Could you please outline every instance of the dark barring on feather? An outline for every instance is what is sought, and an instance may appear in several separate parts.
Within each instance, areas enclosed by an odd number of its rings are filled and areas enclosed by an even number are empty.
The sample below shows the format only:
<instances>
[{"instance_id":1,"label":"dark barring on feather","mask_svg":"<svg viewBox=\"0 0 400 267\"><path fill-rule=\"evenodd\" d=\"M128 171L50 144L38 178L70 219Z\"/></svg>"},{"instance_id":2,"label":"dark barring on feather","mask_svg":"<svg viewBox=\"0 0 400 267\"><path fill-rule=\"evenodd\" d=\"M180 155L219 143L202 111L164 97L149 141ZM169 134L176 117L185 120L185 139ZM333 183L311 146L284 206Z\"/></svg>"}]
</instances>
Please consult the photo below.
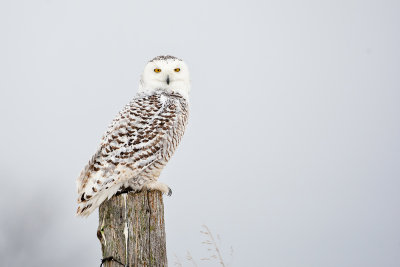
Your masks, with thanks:
<instances>
[{"instance_id":1,"label":"dark barring on feather","mask_svg":"<svg viewBox=\"0 0 400 267\"><path fill-rule=\"evenodd\" d=\"M115 195L116 196L118 196L122 194L126 194L132 192L136 192L138 191L134 190L130 187L124 188L126 187L121 187L117 192Z\"/></svg>"}]
</instances>

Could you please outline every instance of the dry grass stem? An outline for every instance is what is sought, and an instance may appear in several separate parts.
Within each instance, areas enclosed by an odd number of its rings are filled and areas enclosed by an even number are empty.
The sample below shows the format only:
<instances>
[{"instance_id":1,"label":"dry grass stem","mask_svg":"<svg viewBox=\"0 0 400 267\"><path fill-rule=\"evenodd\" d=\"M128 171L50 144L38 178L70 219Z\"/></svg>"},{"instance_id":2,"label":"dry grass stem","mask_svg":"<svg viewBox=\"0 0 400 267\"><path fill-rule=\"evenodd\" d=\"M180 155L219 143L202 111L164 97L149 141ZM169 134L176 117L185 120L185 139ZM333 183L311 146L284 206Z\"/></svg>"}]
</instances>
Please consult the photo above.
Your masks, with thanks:
<instances>
[{"instance_id":1,"label":"dry grass stem","mask_svg":"<svg viewBox=\"0 0 400 267\"><path fill-rule=\"evenodd\" d=\"M207 249L210 251L216 252L210 256L211 258L212 259L214 259L218 260L221 265L221 266L225 267L226 266L224 262L219 248L211 232L207 226L205 225L201 226L206 230L200 232L205 235L207 238L207 240L201 243L208 245L212 245L210 246L212 247ZM209 260L211 259L210 258L204 258L201 260ZM219 240L219 235L218 238Z\"/></svg>"},{"instance_id":2,"label":"dry grass stem","mask_svg":"<svg viewBox=\"0 0 400 267\"><path fill-rule=\"evenodd\" d=\"M181 264L180 260L176 254L174 254L175 259L174 264L175 266L179 267L183 267L182 262Z\"/></svg>"},{"instance_id":3,"label":"dry grass stem","mask_svg":"<svg viewBox=\"0 0 400 267\"><path fill-rule=\"evenodd\" d=\"M197 264L194 259L191 255L189 251L187 251L186 259L191 262L192 262L195 267L197 267Z\"/></svg>"}]
</instances>

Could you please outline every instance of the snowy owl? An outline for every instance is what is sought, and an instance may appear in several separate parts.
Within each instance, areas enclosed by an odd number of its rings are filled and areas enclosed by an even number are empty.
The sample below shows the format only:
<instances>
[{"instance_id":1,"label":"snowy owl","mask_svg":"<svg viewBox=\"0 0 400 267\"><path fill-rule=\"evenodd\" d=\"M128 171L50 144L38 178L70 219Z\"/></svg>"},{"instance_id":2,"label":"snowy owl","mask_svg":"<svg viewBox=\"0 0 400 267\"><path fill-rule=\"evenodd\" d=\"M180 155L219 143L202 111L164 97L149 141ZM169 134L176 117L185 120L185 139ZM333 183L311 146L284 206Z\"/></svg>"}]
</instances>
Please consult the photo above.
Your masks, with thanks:
<instances>
[{"instance_id":1,"label":"snowy owl","mask_svg":"<svg viewBox=\"0 0 400 267\"><path fill-rule=\"evenodd\" d=\"M144 189L149 190L158 190L171 196L172 191L168 186L158 181L160 173L174 152L184 133L188 117L188 106L190 86L189 71L184 61L172 56L158 56L147 63L142 74L138 92L134 98L115 118L102 138L99 148L82 171L77 180L78 194L78 204L77 215L87 216L103 202L120 191L129 189L137 191Z\"/></svg>"}]
</instances>

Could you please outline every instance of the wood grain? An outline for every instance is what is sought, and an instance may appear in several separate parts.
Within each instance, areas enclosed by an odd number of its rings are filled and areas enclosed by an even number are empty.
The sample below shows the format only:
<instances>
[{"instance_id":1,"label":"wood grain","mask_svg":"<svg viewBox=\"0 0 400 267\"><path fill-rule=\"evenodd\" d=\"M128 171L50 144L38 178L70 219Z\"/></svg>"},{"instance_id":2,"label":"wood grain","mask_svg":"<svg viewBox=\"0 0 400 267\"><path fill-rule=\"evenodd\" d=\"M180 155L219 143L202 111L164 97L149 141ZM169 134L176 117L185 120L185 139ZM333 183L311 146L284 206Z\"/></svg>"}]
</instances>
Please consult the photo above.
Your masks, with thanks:
<instances>
[{"instance_id":1,"label":"wood grain","mask_svg":"<svg viewBox=\"0 0 400 267\"><path fill-rule=\"evenodd\" d=\"M144 191L136 193L131 192L112 197L110 200L104 202L99 209L99 225L97 235L101 243L103 259L111 257L129 267L153 266L167 267L166 242L164 218L164 208L162 194L158 191ZM106 267L120 267L123 266L115 261L108 260L102 265ZM124 229L127 234L124 234Z\"/></svg>"}]
</instances>

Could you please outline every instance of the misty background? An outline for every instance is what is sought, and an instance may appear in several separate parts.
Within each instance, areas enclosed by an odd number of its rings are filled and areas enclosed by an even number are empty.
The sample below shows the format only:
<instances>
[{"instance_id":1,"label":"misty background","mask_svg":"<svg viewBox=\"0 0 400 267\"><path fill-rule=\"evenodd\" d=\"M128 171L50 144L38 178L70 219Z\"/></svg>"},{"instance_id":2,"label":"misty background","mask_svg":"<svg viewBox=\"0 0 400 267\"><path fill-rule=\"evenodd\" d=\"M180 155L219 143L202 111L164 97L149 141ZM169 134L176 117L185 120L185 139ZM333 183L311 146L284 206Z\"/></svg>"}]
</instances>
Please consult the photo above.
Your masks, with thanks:
<instances>
[{"instance_id":1,"label":"misty background","mask_svg":"<svg viewBox=\"0 0 400 267\"><path fill-rule=\"evenodd\" d=\"M216 262L204 262L199 259L210 255L202 242L201 225L205 224L221 238L220 247L229 266L326 266L400 266L400 248L400 5L400 1L293 1L212 1L105 1L1 0L0 5L0 171L1 175L0 214L0 266L99 266L102 250L96 236L98 212L85 219L75 217L77 195L75 179L96 149L102 135L115 115L135 95L142 70L147 61L158 55L170 54L184 59L192 72L191 111L187 131L176 153L159 178L173 189L173 196L164 198L169 265L174 267L175 255L186 266L192 265L184 259L188 250L200 266L217 266Z\"/></svg>"}]
</instances>

